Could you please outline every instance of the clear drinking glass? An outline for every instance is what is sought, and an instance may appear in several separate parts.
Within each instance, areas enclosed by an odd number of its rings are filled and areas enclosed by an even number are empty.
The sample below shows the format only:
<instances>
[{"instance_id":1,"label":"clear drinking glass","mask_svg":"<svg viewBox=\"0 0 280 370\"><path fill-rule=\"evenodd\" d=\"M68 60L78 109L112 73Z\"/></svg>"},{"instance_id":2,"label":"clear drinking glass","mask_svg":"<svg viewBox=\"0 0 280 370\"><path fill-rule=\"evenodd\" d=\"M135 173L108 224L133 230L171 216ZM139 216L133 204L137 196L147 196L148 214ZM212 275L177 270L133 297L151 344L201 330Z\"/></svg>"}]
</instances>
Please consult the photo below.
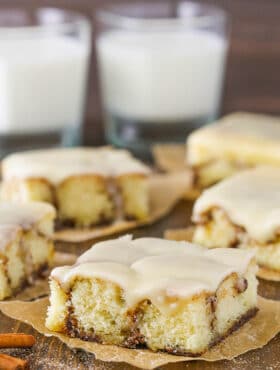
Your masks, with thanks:
<instances>
[{"instance_id":1,"label":"clear drinking glass","mask_svg":"<svg viewBox=\"0 0 280 370\"><path fill-rule=\"evenodd\" d=\"M99 23L99 34L97 40L97 51L103 102L105 112L106 134L108 141L119 146L126 147L139 153L147 152L151 144L158 142L171 142L184 141L189 132L217 118L219 112L225 65L228 46L228 23L226 13L217 7L189 2L152 2L116 5L100 9L97 15Z\"/></svg>"},{"instance_id":2,"label":"clear drinking glass","mask_svg":"<svg viewBox=\"0 0 280 370\"><path fill-rule=\"evenodd\" d=\"M90 53L91 35L90 24L86 18L77 13L51 8L41 8L30 10L23 8L5 9L0 9L0 152L1 156L11 151L53 146L78 144L80 137L81 126L83 119L88 63Z\"/></svg>"}]
</instances>

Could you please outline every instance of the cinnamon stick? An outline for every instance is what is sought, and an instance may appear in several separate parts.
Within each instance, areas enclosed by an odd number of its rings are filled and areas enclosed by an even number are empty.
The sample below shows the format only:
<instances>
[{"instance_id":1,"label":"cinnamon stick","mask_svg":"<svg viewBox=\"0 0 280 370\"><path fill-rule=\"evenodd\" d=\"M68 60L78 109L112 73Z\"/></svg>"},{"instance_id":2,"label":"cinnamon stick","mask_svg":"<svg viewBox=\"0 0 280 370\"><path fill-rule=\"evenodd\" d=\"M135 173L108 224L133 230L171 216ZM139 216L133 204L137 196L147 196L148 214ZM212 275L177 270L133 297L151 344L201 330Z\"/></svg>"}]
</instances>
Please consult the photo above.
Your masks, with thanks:
<instances>
[{"instance_id":1,"label":"cinnamon stick","mask_svg":"<svg viewBox=\"0 0 280 370\"><path fill-rule=\"evenodd\" d=\"M27 347L31 347L35 344L35 340L34 336L25 334L23 333L0 333L0 348L6 348Z\"/></svg>"},{"instance_id":2,"label":"cinnamon stick","mask_svg":"<svg viewBox=\"0 0 280 370\"><path fill-rule=\"evenodd\" d=\"M28 361L24 360L4 354L0 354L0 370L26 370L29 368L28 365Z\"/></svg>"}]
</instances>

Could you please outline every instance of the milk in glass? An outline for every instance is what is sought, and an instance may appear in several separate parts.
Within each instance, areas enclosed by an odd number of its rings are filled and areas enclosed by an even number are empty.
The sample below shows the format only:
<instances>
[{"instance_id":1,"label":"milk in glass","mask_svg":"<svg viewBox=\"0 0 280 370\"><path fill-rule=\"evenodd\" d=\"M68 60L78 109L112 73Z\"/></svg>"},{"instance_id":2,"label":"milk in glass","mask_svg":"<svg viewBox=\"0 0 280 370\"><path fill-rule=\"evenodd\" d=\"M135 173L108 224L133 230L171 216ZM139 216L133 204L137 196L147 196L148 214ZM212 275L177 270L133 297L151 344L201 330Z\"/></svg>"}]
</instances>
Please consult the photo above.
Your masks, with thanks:
<instances>
[{"instance_id":1,"label":"milk in glass","mask_svg":"<svg viewBox=\"0 0 280 370\"><path fill-rule=\"evenodd\" d=\"M227 49L227 40L222 36L206 30L196 30L156 32L113 30L101 34L97 41L97 45L103 100L110 132L110 140L117 143L120 137L125 140L138 145L141 136L146 143L164 140L175 141L184 139L188 131L214 119L218 113L221 95L225 61Z\"/></svg>"},{"instance_id":2,"label":"milk in glass","mask_svg":"<svg viewBox=\"0 0 280 370\"><path fill-rule=\"evenodd\" d=\"M68 132L75 131L80 125L83 113L84 97L89 50L88 46L71 37L51 35L46 37L18 38L19 39L0 38L0 134L1 142L7 144L10 140L18 148L30 147L28 141L33 140L32 146L36 146L36 139L41 146L44 140L49 141L55 145L60 143L61 136Z\"/></svg>"}]
</instances>

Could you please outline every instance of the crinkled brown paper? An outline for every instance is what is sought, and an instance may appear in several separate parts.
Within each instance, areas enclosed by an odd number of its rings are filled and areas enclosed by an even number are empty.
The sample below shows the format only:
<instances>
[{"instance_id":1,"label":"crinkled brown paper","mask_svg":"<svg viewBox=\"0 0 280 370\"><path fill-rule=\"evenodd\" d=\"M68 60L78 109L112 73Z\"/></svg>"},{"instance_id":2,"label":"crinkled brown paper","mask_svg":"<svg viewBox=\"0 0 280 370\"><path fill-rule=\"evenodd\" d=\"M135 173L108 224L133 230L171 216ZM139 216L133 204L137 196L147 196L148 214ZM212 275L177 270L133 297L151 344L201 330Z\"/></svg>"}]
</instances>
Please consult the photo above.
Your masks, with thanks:
<instances>
[{"instance_id":1,"label":"crinkled brown paper","mask_svg":"<svg viewBox=\"0 0 280 370\"><path fill-rule=\"evenodd\" d=\"M152 150L155 163L157 167L166 172L177 172L183 170L187 170L188 168L185 161L186 155L186 146L182 144L158 144L153 146Z\"/></svg>"},{"instance_id":2,"label":"crinkled brown paper","mask_svg":"<svg viewBox=\"0 0 280 370\"><path fill-rule=\"evenodd\" d=\"M193 230L194 230L192 226L189 227L180 229L174 229L166 230L164 234L165 239L180 241L187 241L191 242L193 237ZM267 269L263 267L259 267L258 271L257 276L262 279L272 281L276 281L276 282L280 281L280 272L275 271Z\"/></svg>"},{"instance_id":3,"label":"crinkled brown paper","mask_svg":"<svg viewBox=\"0 0 280 370\"><path fill-rule=\"evenodd\" d=\"M155 353L149 350L142 350L128 349L111 345L103 345L74 338L70 338L65 335L49 331L45 326L45 319L48 302L48 298L44 298L33 302L25 302L17 301L0 303L0 308L3 313L12 318L29 324L39 332L47 336L55 336L65 343L71 348L76 348L85 350L94 354L96 359L108 362L125 362L140 368L147 369L153 369L159 366L171 363L195 360L216 361L226 359L230 360L248 351L262 347L270 341L280 330L280 302L269 300L259 297L258 302L259 311L256 316L249 321L238 330L200 357L195 358L180 356L176 356L164 353Z\"/></svg>"},{"instance_id":4,"label":"crinkled brown paper","mask_svg":"<svg viewBox=\"0 0 280 370\"><path fill-rule=\"evenodd\" d=\"M87 229L66 229L56 232L54 237L56 241L72 242L77 243L110 235L120 232L125 231L141 226L153 223L167 214L184 195L187 188L189 188L192 181L190 174L186 172L185 173L154 175L149 179L150 202L151 208L151 213L149 218L143 221L118 221L110 225L94 227Z\"/></svg>"},{"instance_id":5,"label":"crinkled brown paper","mask_svg":"<svg viewBox=\"0 0 280 370\"><path fill-rule=\"evenodd\" d=\"M29 301L49 294L49 285L47 276L49 275L50 269L45 272L45 278L40 278L36 279L32 285L27 287L22 290L15 296L8 299L9 301L13 300L20 300ZM67 253L55 252L52 268L54 267L68 265L73 265L78 257L73 254Z\"/></svg>"},{"instance_id":6,"label":"crinkled brown paper","mask_svg":"<svg viewBox=\"0 0 280 370\"><path fill-rule=\"evenodd\" d=\"M182 172L187 173L192 180L188 188L185 189L184 198L194 200L200 195L200 191L193 186L193 173L191 169L186 165L186 146L182 144L159 144L154 146L152 150L155 163L156 167L165 172L170 173L175 173Z\"/></svg>"}]
</instances>

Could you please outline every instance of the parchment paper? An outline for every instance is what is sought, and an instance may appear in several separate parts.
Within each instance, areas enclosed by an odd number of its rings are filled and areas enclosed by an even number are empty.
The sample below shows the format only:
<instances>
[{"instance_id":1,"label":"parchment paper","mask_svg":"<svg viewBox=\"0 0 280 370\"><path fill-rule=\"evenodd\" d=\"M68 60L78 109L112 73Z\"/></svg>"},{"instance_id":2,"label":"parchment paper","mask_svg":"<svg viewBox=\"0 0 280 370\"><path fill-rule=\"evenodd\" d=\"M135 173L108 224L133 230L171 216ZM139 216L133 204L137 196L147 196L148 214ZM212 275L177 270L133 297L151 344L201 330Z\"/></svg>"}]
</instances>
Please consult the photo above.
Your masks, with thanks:
<instances>
[{"instance_id":1,"label":"parchment paper","mask_svg":"<svg viewBox=\"0 0 280 370\"><path fill-rule=\"evenodd\" d=\"M179 229L174 229L166 230L164 234L165 239L180 241L187 241L191 242L192 241L193 233L193 228L191 225L190 227ZM280 272L274 271L260 266L258 271L257 276L262 279L272 281L276 281L276 282L280 281Z\"/></svg>"},{"instance_id":2,"label":"parchment paper","mask_svg":"<svg viewBox=\"0 0 280 370\"><path fill-rule=\"evenodd\" d=\"M12 297L7 300L11 301L18 300L28 301L33 300L39 297L45 296L49 294L49 288L48 277L52 268L59 266L70 265L74 264L77 258L74 254L67 253L55 252L53 264L51 268L44 272L45 278L39 278L35 280L34 284L23 289L19 293Z\"/></svg>"},{"instance_id":3,"label":"parchment paper","mask_svg":"<svg viewBox=\"0 0 280 370\"><path fill-rule=\"evenodd\" d=\"M259 311L256 316L249 321L238 330L200 357L193 358L181 356L176 356L163 353L155 353L149 350L138 350L128 349L110 345L103 345L78 339L68 337L64 335L49 331L44 325L48 302L48 298L44 298L33 302L25 302L17 301L0 303L0 309L5 315L29 324L39 332L47 336L55 336L65 343L71 348L78 348L95 354L96 359L108 362L125 362L143 369L153 369L159 366L170 363L197 360L214 361L225 359L230 360L248 351L262 347L270 341L280 330L280 302L269 300L259 297L258 302Z\"/></svg>"},{"instance_id":4,"label":"parchment paper","mask_svg":"<svg viewBox=\"0 0 280 370\"><path fill-rule=\"evenodd\" d=\"M190 187L192 179L188 172L183 172L181 173L154 175L149 179L150 202L151 206L151 215L146 221L119 221L107 226L100 227L95 227L88 229L65 229L55 233L54 239L58 241L77 243L110 235L120 232L125 231L141 226L153 223L167 214L184 195L186 189Z\"/></svg>"},{"instance_id":5,"label":"parchment paper","mask_svg":"<svg viewBox=\"0 0 280 370\"><path fill-rule=\"evenodd\" d=\"M183 144L158 144L153 146L152 151L155 163L158 168L166 172L176 172L184 170L189 170L187 166L185 161L186 157L186 146Z\"/></svg>"},{"instance_id":6,"label":"parchment paper","mask_svg":"<svg viewBox=\"0 0 280 370\"><path fill-rule=\"evenodd\" d=\"M193 200L197 198L200 194L200 190L193 186L194 178L192 170L186 165L186 146L182 144L160 144L153 146L152 151L156 167L165 172L170 173L176 173L181 172L188 173L192 180L189 187L185 191L184 198Z\"/></svg>"}]
</instances>

